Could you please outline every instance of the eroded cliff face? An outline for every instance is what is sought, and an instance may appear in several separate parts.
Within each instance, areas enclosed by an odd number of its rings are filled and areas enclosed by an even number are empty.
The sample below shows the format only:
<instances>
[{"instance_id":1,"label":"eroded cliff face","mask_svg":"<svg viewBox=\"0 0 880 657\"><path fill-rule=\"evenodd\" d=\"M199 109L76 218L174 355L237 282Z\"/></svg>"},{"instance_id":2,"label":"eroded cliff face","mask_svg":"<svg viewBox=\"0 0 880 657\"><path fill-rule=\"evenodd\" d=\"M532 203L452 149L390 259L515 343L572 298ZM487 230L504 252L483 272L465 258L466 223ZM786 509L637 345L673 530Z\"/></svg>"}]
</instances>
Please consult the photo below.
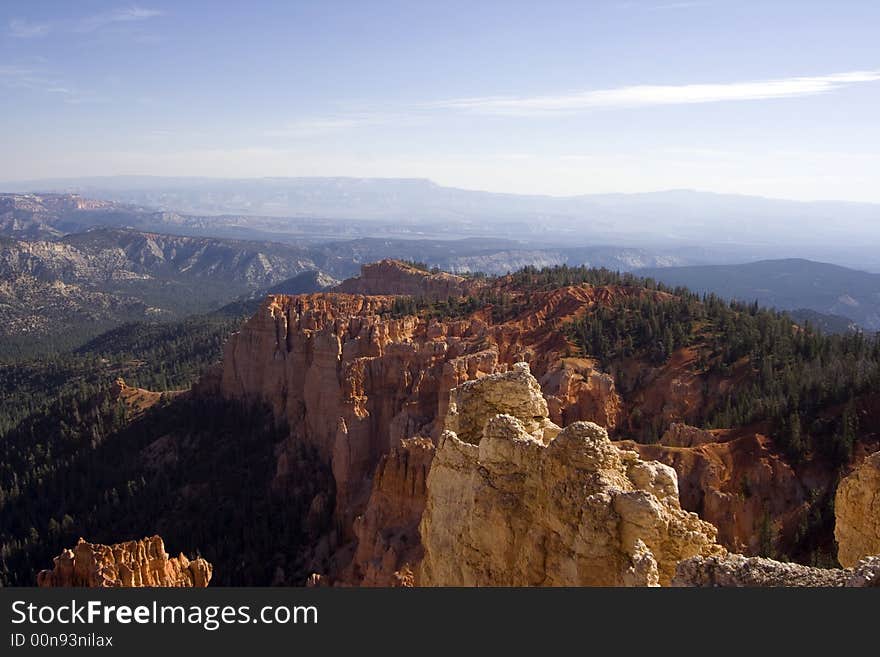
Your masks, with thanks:
<instances>
[{"instance_id":1,"label":"eroded cliff face","mask_svg":"<svg viewBox=\"0 0 880 657\"><path fill-rule=\"evenodd\" d=\"M372 490L364 513L355 519L354 532L357 538L356 550L350 565L340 578L341 582L358 582L363 586L412 586L414 582L414 571L422 560L423 552L418 527L425 505L427 494L426 481L435 450L433 442L425 438L418 437L404 440L381 459L373 479Z\"/></svg>"},{"instance_id":2,"label":"eroded cliff face","mask_svg":"<svg viewBox=\"0 0 880 657\"><path fill-rule=\"evenodd\" d=\"M671 467L641 460L635 452L615 448L604 429L590 422L576 422L563 429L551 422L539 387L525 363L517 363L511 371L466 383L454 390L445 426L428 478L428 495L420 529L425 552L417 582L422 585L469 586L616 586L669 584L678 561L693 556L723 555L726 551L715 542L715 528L679 506L677 478Z\"/></svg>"},{"instance_id":3,"label":"eroded cliff face","mask_svg":"<svg viewBox=\"0 0 880 657\"><path fill-rule=\"evenodd\" d=\"M731 381L700 378L693 354L684 348L661 366L624 362L613 377L590 358L572 357L564 326L572 319L655 292L623 286L572 286L528 293L528 301L512 314L481 305L468 314L436 319L430 311L407 317L394 310L395 293L442 300L458 294L481 294L483 282L428 272L390 261L364 267L362 277L340 285L343 292L268 297L256 315L227 343L222 368L202 381L195 392L269 404L276 418L290 427L288 438L276 447L275 491L310 501L307 525L313 534L314 554L306 556L306 572L314 572L312 583L406 585L417 579L422 548L418 526L427 501L426 472L432 471L433 445L453 444L443 432L448 427L465 446L457 451L480 462L485 424L498 414L516 417L529 437L548 435L544 450L532 456L548 464L552 433L581 420L591 421L622 437L636 435L634 427L675 420L657 444L620 443L625 452L637 452L641 459L658 461L676 470L679 506L718 526L718 543L729 549L754 554L764 549L762 532L775 540L793 536L810 510L811 489L831 490L827 475L792 470L759 428L705 431L681 423L699 414ZM527 362L538 383L530 382L526 410L507 407L506 392L481 400L482 410L467 401L464 383L507 371L518 361ZM671 570L657 566L657 581L669 581ZM311 463L318 463L333 479L326 484ZM559 484L548 475L542 474L546 486ZM506 293L503 279L492 295ZM449 463L454 450L437 461ZM615 380L628 391L620 395Z\"/></svg>"},{"instance_id":4,"label":"eroded cliff face","mask_svg":"<svg viewBox=\"0 0 880 657\"><path fill-rule=\"evenodd\" d=\"M835 505L835 537L838 543L838 559L843 566L854 566L859 560L871 555L880 555L880 451L867 458L848 476L841 481L836 492Z\"/></svg>"},{"instance_id":5,"label":"eroded cliff face","mask_svg":"<svg viewBox=\"0 0 880 657\"><path fill-rule=\"evenodd\" d=\"M272 296L226 347L220 390L226 397L269 403L276 417L290 425L290 439L279 447L275 487L280 490L294 484L295 461L304 448L313 451L322 462L331 466L335 485L334 520L342 539L353 539L353 521L364 509L372 489L372 477L381 458L407 438L437 435L433 424L439 407L443 406L449 389L462 381L496 371L500 363L497 349L480 341L485 334L485 323L466 321L447 326L444 335L432 338L426 321L410 316L395 319L387 316L391 298L335 294Z\"/></svg>"},{"instance_id":6,"label":"eroded cliff face","mask_svg":"<svg viewBox=\"0 0 880 657\"><path fill-rule=\"evenodd\" d=\"M616 389L613 376L596 368L593 362L585 358L563 358L542 376L540 384L547 397L549 416L554 423L562 426L587 418L611 431L618 426L623 409L623 403Z\"/></svg>"},{"instance_id":7,"label":"eroded cliff face","mask_svg":"<svg viewBox=\"0 0 880 657\"><path fill-rule=\"evenodd\" d=\"M163 540L157 535L149 538L110 545L90 543L81 538L73 549L65 549L54 561L53 570L42 570L37 576L37 585L41 587L206 587L210 581L212 573L212 565L200 557L191 561L183 554L172 558L166 553Z\"/></svg>"},{"instance_id":8,"label":"eroded cliff face","mask_svg":"<svg viewBox=\"0 0 880 657\"><path fill-rule=\"evenodd\" d=\"M379 476L403 457L408 464L417 450L405 441L418 437L436 444L449 406L449 391L461 383L507 369L512 363L526 359L543 378L546 391L560 417L570 415L569 407L578 406L579 417L607 421L620 404L612 382L600 376L589 359L563 359L567 341L553 326L598 301L588 289L573 288L534 295L534 305L518 317L495 323L489 311L478 311L467 317L440 321L429 316L397 316L391 311L395 297L337 293L268 297L259 310L226 345L222 367L195 387L196 394L220 394L227 398L268 404L279 421L288 424L290 437L276 448L277 466L273 486L279 492L299 496L308 467L303 467L304 457L314 458L332 470L333 484L312 499L309 525L324 533L310 569L326 576L320 580L341 583L394 583L418 547L419 485L411 484L415 500L394 499ZM419 289L429 289L438 277L403 265L402 272L373 277L371 266L363 269L372 279L362 289L392 293L410 290L398 282L416 276L429 281ZM393 526L379 527L377 517L395 517ZM408 520L400 519L405 508Z\"/></svg>"}]
</instances>

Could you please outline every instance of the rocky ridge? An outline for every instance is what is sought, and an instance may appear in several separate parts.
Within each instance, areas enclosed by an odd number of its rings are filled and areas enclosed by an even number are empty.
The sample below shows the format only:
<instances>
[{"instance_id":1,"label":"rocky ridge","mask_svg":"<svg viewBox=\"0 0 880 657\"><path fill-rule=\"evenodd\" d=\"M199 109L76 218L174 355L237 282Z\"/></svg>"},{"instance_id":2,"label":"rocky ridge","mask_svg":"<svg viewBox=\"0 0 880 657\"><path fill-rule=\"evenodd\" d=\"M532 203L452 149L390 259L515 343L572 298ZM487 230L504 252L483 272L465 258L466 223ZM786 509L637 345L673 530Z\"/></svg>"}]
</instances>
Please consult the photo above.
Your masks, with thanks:
<instances>
[{"instance_id":1,"label":"rocky ridge","mask_svg":"<svg viewBox=\"0 0 880 657\"><path fill-rule=\"evenodd\" d=\"M361 276L348 279L337 286L336 292L352 294L373 295L389 294L389 290L393 289L395 294L440 299L463 296L479 284L475 281L444 272L427 272L412 265L397 260L385 259L378 262L365 265L361 268Z\"/></svg>"},{"instance_id":2,"label":"rocky ridge","mask_svg":"<svg viewBox=\"0 0 880 657\"><path fill-rule=\"evenodd\" d=\"M731 554L724 557L696 557L679 562L671 586L684 587L730 587L734 588L757 587L880 587L880 557L869 557L858 562L854 568L840 569L827 569L782 562L760 557L748 557L738 554Z\"/></svg>"},{"instance_id":3,"label":"rocky ridge","mask_svg":"<svg viewBox=\"0 0 880 657\"><path fill-rule=\"evenodd\" d=\"M412 275L428 280L420 289L429 294L433 275L404 265L402 275L388 278L383 288L369 288L386 294L363 295L333 292L293 296L271 295L226 346L222 367L204 378L198 387L199 393L268 404L277 419L289 426L289 439L278 447L274 489L294 495L303 472L303 456L306 451L333 472L333 488L313 501L315 527L323 509L326 530L317 550L313 570L327 574L335 581L345 573L347 583L360 583L367 573L364 562L351 563L355 554L367 558L359 543L387 546L388 536L401 543L392 551L399 556L418 543L419 510L402 499L398 507L411 510L406 535L365 536L370 520L354 522L365 514L374 491L374 476L381 461L398 459L405 440L420 437L437 443L449 402L449 391L461 383L507 369L515 362L526 360L545 381L545 392L553 400L553 412L562 417L573 404L591 420L606 421L619 407L612 381L597 376L589 359L562 360L566 344L564 338L548 326L603 300L587 288L574 288L535 295L536 305L513 320L497 323L485 311L457 320L438 321L427 316L396 316L391 311L395 294L413 290ZM376 581L397 577L393 571L369 576ZM463 278L443 276L443 283L465 284ZM382 561L374 555L368 558L373 566ZM566 374L553 374L564 366ZM372 268L364 267L368 279Z\"/></svg>"}]
</instances>

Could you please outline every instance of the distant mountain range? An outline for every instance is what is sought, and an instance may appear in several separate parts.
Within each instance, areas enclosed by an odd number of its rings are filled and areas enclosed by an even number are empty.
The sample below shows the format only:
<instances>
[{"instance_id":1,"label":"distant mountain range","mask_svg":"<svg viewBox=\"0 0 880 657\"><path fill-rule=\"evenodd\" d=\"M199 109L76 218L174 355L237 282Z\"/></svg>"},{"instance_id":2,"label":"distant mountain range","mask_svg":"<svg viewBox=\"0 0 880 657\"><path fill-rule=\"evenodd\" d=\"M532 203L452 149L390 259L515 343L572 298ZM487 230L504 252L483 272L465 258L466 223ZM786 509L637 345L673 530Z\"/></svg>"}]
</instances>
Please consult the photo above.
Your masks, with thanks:
<instances>
[{"instance_id":1,"label":"distant mountain range","mask_svg":"<svg viewBox=\"0 0 880 657\"><path fill-rule=\"evenodd\" d=\"M783 310L797 311L803 319L811 319L805 310L838 317L838 321L831 324L840 328L840 317L847 318L861 327L873 331L880 330L880 274L873 274L824 263L801 259L782 259L738 265L696 266L641 269L637 274L652 277L669 285L684 286L696 292L713 292L726 298L733 298L748 302L757 300L759 304ZM820 319L814 316L811 320L815 323Z\"/></svg>"},{"instance_id":2,"label":"distant mountain range","mask_svg":"<svg viewBox=\"0 0 880 657\"><path fill-rule=\"evenodd\" d=\"M472 235L458 240L407 236L391 223L233 216L215 217L162 211L110 200L98 200L70 194L1 194L0 199L0 335L9 341L75 344L119 323L134 320L169 320L225 307L225 312L246 312L267 292L297 293L322 289L355 274L363 264L386 258L416 261L454 273L502 274L528 266L582 265L642 273L662 281L789 310L798 321L808 320L830 332L850 330L853 323L870 330L880 329L880 275L804 260L773 260L741 265L704 265L716 261L712 251L695 246L671 249L610 246L591 246ZM237 239L235 235L277 235L281 239Z\"/></svg>"},{"instance_id":3,"label":"distant mountain range","mask_svg":"<svg viewBox=\"0 0 880 657\"><path fill-rule=\"evenodd\" d=\"M0 238L0 335L3 339L23 342L44 341L72 346L102 330L126 321L141 320L168 320L211 310L247 292L268 287L305 271L319 269L303 248L285 244L251 242L147 233L126 229L99 228L82 233L75 233L53 241L30 241Z\"/></svg>"},{"instance_id":4,"label":"distant mountain range","mask_svg":"<svg viewBox=\"0 0 880 657\"><path fill-rule=\"evenodd\" d=\"M304 222L287 226L286 241L247 240L201 235L206 232L239 234L220 218L167 213L111 201L95 200L68 194L0 194L0 336L10 343L71 347L99 332L122 322L142 320L168 320L219 309L247 311L266 293L295 293L319 290L358 272L362 264L388 257L425 261L428 265L459 272L505 273L529 265L538 267L565 264L587 264L619 269L689 263L687 259L651 253L643 249L610 247L531 248L517 241L494 238L444 240L365 237L327 241L324 233L346 234L345 222ZM236 227L247 235L247 221L261 219L242 216Z\"/></svg>"},{"instance_id":5,"label":"distant mountain range","mask_svg":"<svg viewBox=\"0 0 880 657\"><path fill-rule=\"evenodd\" d=\"M251 237L277 239L270 234L290 232L290 225L306 220L346 219L354 231L367 220L382 224L380 231L398 231L397 236L486 236L530 241L533 245L574 246L609 244L647 248L695 246L711 249L716 263L799 256L880 270L880 258L871 246L880 242L880 204L839 202L802 202L681 190L635 194L606 194L559 197L494 193L444 187L424 179L304 178L220 179L122 176L118 177L3 182L1 190L76 192L102 199L175 213L202 214L201 229L210 223L203 215L228 215L213 224L235 225L241 215L250 215ZM170 216L166 221L173 225L178 219Z\"/></svg>"}]
</instances>

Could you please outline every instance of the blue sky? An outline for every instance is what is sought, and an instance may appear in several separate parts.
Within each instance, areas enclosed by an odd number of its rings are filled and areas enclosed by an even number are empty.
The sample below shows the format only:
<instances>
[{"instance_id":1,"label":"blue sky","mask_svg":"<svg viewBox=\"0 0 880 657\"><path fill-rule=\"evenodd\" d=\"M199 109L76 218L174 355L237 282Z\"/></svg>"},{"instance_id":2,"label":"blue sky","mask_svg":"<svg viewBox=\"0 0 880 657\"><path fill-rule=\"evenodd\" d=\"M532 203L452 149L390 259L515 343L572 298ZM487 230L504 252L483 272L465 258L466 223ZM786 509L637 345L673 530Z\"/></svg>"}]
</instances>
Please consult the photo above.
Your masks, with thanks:
<instances>
[{"instance_id":1,"label":"blue sky","mask_svg":"<svg viewBox=\"0 0 880 657\"><path fill-rule=\"evenodd\" d=\"M428 177L444 185L525 193L570 194L688 188L802 199L830 198L880 202L880 1L606 0L575 2L216 2L7 1L0 4L1 179L127 174L186 175L235 177L321 175Z\"/></svg>"}]
</instances>

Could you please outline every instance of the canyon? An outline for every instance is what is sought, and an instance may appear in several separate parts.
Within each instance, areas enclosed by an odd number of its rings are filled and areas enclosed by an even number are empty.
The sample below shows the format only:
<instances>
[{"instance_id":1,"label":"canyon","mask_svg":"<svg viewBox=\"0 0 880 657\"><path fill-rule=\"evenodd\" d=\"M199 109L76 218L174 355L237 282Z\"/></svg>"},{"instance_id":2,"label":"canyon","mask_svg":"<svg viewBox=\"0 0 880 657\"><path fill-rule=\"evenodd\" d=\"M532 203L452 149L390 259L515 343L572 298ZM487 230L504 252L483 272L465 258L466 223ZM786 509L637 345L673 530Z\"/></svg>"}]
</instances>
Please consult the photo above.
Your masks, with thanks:
<instances>
[{"instance_id":1,"label":"canyon","mask_svg":"<svg viewBox=\"0 0 880 657\"><path fill-rule=\"evenodd\" d=\"M304 447L333 473L332 490L317 493L310 506L311 525L324 528L311 557L311 584L395 585L434 581L422 541L432 475L446 467L451 444L459 445L460 459L479 459L471 445L488 417L469 421L452 413L451 393L467 382L511 371L515 363L525 363L538 383L543 405L533 417L500 406L493 409L517 417L524 428L510 431L532 435L534 417L558 428L585 420L605 428L625 455L668 466L676 475L676 502L684 512L693 512L716 527L719 549L756 555L760 548L762 522L772 528L772 540L782 544L810 512L810 487L831 485L814 471L806 477L786 461L760 429L708 430L672 423L656 445L626 440L626 421L637 404L670 418L688 417L688 410L709 403L704 384L674 355L667 364L650 369L644 386L627 400L616 388L614 379L592 358L572 355L562 325L580 316L634 295L663 295L646 289L605 286L566 286L530 294L529 303L511 318L498 319L484 307L451 319L393 312L397 295L435 299L480 292L488 283L386 261L364 266L361 277L343 283L333 292L291 297L272 295L226 346L223 364L203 379L199 391L249 403L266 402L277 419L289 425L289 438L276 448L277 466L272 488L293 493L303 472ZM675 564L659 569L658 581L669 583ZM447 512L460 513L466 503L460 499ZM459 436L454 444L446 430Z\"/></svg>"},{"instance_id":2,"label":"canyon","mask_svg":"<svg viewBox=\"0 0 880 657\"><path fill-rule=\"evenodd\" d=\"M611 362L578 347L569 328L576 322L673 301L670 291L615 281L580 282L564 270L545 280L539 271L494 278L454 276L394 260L363 266L361 275L330 290L298 295L270 294L225 346L222 361L208 370L190 391L160 400L118 381L110 397L128 404L135 425L183 404L233 404L245 408L265 408L273 430L260 429L271 442L248 439L247 456L266 468L247 493L272 497L271 507L289 515L291 543L273 548L273 584L324 586L502 585L866 585L875 581L875 536L876 467L873 397L857 398L852 411L863 427L837 488L834 470L817 455L791 460L770 436L779 431L765 421L713 429L695 426L747 373L748 361L739 358L726 371L699 365L699 342L672 350L662 359L635 350ZM837 489L839 555L843 570L785 564L789 551ZM139 461L151 474L182 452L196 464L212 440L166 430L161 434L143 433ZM632 439L637 427L663 428L655 440ZM222 445L242 458L233 429ZM186 484L178 490L187 498L201 489ZM842 414L840 406L822 412Z\"/></svg>"}]
</instances>

